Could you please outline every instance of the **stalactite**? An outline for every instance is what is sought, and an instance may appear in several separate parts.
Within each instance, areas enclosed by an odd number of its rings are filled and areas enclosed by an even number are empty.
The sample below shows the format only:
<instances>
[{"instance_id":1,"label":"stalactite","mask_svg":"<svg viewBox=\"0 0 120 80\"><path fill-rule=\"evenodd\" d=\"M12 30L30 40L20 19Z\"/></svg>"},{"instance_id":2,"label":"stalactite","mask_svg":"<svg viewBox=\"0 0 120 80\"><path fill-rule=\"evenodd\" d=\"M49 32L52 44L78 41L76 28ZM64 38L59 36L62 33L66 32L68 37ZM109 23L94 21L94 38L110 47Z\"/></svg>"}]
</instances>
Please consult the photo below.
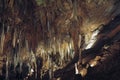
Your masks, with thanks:
<instances>
[{"instance_id":1,"label":"stalactite","mask_svg":"<svg viewBox=\"0 0 120 80\"><path fill-rule=\"evenodd\" d=\"M51 65L53 65L51 60L49 56L48 55L48 59L49 65L48 63L49 72L49 76L50 80L52 79L53 75L53 66Z\"/></svg>"},{"instance_id":2,"label":"stalactite","mask_svg":"<svg viewBox=\"0 0 120 80\"><path fill-rule=\"evenodd\" d=\"M67 52L68 58L69 60L70 51L69 42L68 45Z\"/></svg>"},{"instance_id":3,"label":"stalactite","mask_svg":"<svg viewBox=\"0 0 120 80\"><path fill-rule=\"evenodd\" d=\"M73 59L74 56L74 51L73 53L74 49L73 41L74 40L70 39L70 45L69 43L70 49L70 54Z\"/></svg>"},{"instance_id":4,"label":"stalactite","mask_svg":"<svg viewBox=\"0 0 120 80\"><path fill-rule=\"evenodd\" d=\"M79 50L81 46L81 35L79 33L79 37L78 46Z\"/></svg>"},{"instance_id":5,"label":"stalactite","mask_svg":"<svg viewBox=\"0 0 120 80\"><path fill-rule=\"evenodd\" d=\"M4 22L3 24L2 32L1 36L0 49L0 53L3 54L3 49L5 37L4 28Z\"/></svg>"},{"instance_id":6,"label":"stalactite","mask_svg":"<svg viewBox=\"0 0 120 80\"><path fill-rule=\"evenodd\" d=\"M22 71L23 62L21 55L20 57L21 51L21 46L22 46L24 45L21 45L21 41L20 38L19 40L20 36L19 34L19 38L18 38L16 42L18 42L15 44L18 44L18 50L17 54L19 58L20 68L20 74L23 70Z\"/></svg>"},{"instance_id":7,"label":"stalactite","mask_svg":"<svg viewBox=\"0 0 120 80\"><path fill-rule=\"evenodd\" d=\"M6 56L6 74L5 79L8 80L8 73L9 71L8 69L9 65L8 67L9 61L8 63L9 59L8 61L8 56Z\"/></svg>"},{"instance_id":8,"label":"stalactite","mask_svg":"<svg viewBox=\"0 0 120 80\"><path fill-rule=\"evenodd\" d=\"M34 69L32 67L30 62L27 63L28 69L28 76L29 76L33 75L34 71Z\"/></svg>"},{"instance_id":9,"label":"stalactite","mask_svg":"<svg viewBox=\"0 0 120 80\"><path fill-rule=\"evenodd\" d=\"M29 49L28 40L25 40L26 49L29 53Z\"/></svg>"},{"instance_id":10,"label":"stalactite","mask_svg":"<svg viewBox=\"0 0 120 80\"><path fill-rule=\"evenodd\" d=\"M60 44L60 39L58 42L58 48L59 54L61 49Z\"/></svg>"},{"instance_id":11,"label":"stalactite","mask_svg":"<svg viewBox=\"0 0 120 80\"><path fill-rule=\"evenodd\" d=\"M61 61L61 66L63 64L64 56L64 52L62 48L60 53Z\"/></svg>"},{"instance_id":12,"label":"stalactite","mask_svg":"<svg viewBox=\"0 0 120 80\"><path fill-rule=\"evenodd\" d=\"M31 64L33 65L32 68L34 68L35 72L35 80L37 77L37 67L36 60L36 56L33 52L32 49L30 53L31 55Z\"/></svg>"},{"instance_id":13,"label":"stalactite","mask_svg":"<svg viewBox=\"0 0 120 80\"><path fill-rule=\"evenodd\" d=\"M16 43L16 35L17 37L16 28L14 31L12 43L13 47L15 47Z\"/></svg>"},{"instance_id":14,"label":"stalactite","mask_svg":"<svg viewBox=\"0 0 120 80\"><path fill-rule=\"evenodd\" d=\"M52 79L52 71L50 67L49 72L49 76L50 80Z\"/></svg>"},{"instance_id":15,"label":"stalactite","mask_svg":"<svg viewBox=\"0 0 120 80\"><path fill-rule=\"evenodd\" d=\"M7 34L9 32L10 28L9 24L7 27Z\"/></svg>"},{"instance_id":16,"label":"stalactite","mask_svg":"<svg viewBox=\"0 0 120 80\"><path fill-rule=\"evenodd\" d=\"M75 74L79 74L78 68L77 67L77 63L75 63Z\"/></svg>"},{"instance_id":17,"label":"stalactite","mask_svg":"<svg viewBox=\"0 0 120 80\"><path fill-rule=\"evenodd\" d=\"M77 4L76 0L73 0L73 17L75 20L79 20L77 18Z\"/></svg>"},{"instance_id":18,"label":"stalactite","mask_svg":"<svg viewBox=\"0 0 120 80\"><path fill-rule=\"evenodd\" d=\"M49 72L50 80L52 78L52 74L51 67L51 61L49 56L48 55L49 66L48 64L49 68Z\"/></svg>"},{"instance_id":19,"label":"stalactite","mask_svg":"<svg viewBox=\"0 0 120 80\"><path fill-rule=\"evenodd\" d=\"M49 15L50 17L49 12L47 12L47 26L49 34L50 32L50 24L49 17Z\"/></svg>"},{"instance_id":20,"label":"stalactite","mask_svg":"<svg viewBox=\"0 0 120 80\"><path fill-rule=\"evenodd\" d=\"M14 71L18 63L17 60L17 55L15 53L14 58Z\"/></svg>"},{"instance_id":21,"label":"stalactite","mask_svg":"<svg viewBox=\"0 0 120 80\"><path fill-rule=\"evenodd\" d=\"M40 73L41 75L40 76L41 80L42 80L43 73L42 69Z\"/></svg>"},{"instance_id":22,"label":"stalactite","mask_svg":"<svg viewBox=\"0 0 120 80\"><path fill-rule=\"evenodd\" d=\"M21 59L19 63L20 63L20 74L22 71L23 61L22 63Z\"/></svg>"}]
</instances>

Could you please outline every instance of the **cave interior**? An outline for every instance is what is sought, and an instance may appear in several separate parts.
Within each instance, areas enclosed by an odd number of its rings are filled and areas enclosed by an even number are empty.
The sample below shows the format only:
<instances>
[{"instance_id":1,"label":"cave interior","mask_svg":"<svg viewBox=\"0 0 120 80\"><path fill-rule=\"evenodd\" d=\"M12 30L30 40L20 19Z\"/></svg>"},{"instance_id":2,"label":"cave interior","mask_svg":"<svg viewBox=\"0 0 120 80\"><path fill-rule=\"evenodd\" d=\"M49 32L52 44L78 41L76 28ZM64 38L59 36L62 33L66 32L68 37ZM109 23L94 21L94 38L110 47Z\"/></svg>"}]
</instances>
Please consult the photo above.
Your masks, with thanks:
<instances>
[{"instance_id":1,"label":"cave interior","mask_svg":"<svg viewBox=\"0 0 120 80\"><path fill-rule=\"evenodd\" d=\"M120 80L120 0L0 0L0 80Z\"/></svg>"}]
</instances>

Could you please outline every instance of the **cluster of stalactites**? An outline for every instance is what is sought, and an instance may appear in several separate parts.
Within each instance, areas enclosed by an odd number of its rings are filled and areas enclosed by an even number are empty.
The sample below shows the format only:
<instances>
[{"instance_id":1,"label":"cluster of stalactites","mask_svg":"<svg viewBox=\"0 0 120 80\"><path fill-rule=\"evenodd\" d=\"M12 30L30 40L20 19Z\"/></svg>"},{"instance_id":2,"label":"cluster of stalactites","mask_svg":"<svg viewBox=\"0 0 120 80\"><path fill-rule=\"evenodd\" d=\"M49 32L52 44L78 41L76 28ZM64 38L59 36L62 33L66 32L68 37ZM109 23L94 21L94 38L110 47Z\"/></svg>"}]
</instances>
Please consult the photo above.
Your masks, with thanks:
<instances>
[{"instance_id":1,"label":"cluster of stalactites","mask_svg":"<svg viewBox=\"0 0 120 80\"><path fill-rule=\"evenodd\" d=\"M52 41L52 39L51 39L49 47L48 45L46 48L44 43L40 43L37 49L37 51L36 55L41 57L42 59L43 57L43 62L44 62L41 73L44 74L44 71L45 73L48 69L49 71L51 78L53 74L52 72L58 69L65 67L67 64L68 63L73 59L75 53L73 39L69 37L69 38L68 40L64 40L58 39L56 40L55 36ZM79 35L78 47L80 48L81 44L81 35Z\"/></svg>"},{"instance_id":2,"label":"cluster of stalactites","mask_svg":"<svg viewBox=\"0 0 120 80\"><path fill-rule=\"evenodd\" d=\"M12 32L9 28L9 26L8 26L6 31L5 28L4 23L3 22L1 33L0 36L0 55L4 55L3 58L5 55L6 72L6 80L7 80L9 76L8 77L9 71L10 70L8 70L11 64L15 65L14 66L14 71L18 64L19 66L20 64L20 72L22 72L22 67L24 62L25 63L27 64L29 68L29 72L32 70L30 69L34 69L36 73L37 69L36 61L36 57L35 53L32 53L34 52L30 49L29 48L28 40L24 39L25 40L21 40L23 39L23 36L21 36L21 32L20 34L15 27L13 31ZM10 40L8 40L7 42L8 34L12 36L10 39ZM11 41L11 43L7 44L9 41ZM36 75L37 77L37 72Z\"/></svg>"}]
</instances>

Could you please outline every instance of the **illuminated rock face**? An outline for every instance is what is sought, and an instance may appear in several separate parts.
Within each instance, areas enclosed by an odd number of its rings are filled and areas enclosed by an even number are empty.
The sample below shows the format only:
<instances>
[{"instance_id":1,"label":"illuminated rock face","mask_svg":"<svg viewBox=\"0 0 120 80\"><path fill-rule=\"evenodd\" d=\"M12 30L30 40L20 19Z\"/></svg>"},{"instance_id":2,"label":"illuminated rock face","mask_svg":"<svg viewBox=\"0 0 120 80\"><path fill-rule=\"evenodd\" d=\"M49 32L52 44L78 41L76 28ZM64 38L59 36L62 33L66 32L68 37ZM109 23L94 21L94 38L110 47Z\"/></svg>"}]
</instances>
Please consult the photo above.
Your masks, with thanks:
<instances>
[{"instance_id":1,"label":"illuminated rock face","mask_svg":"<svg viewBox=\"0 0 120 80\"><path fill-rule=\"evenodd\" d=\"M20 65L20 72L22 72L21 66L25 63L27 63L28 68L29 66L29 71L34 68L35 76L37 76L37 69L39 72L36 61L36 57L38 57L42 58L43 62L42 61L43 64L41 72L41 77L46 71L50 70L49 73L51 77L50 78L54 75L51 73L57 69L62 68L71 61L74 56L79 48L85 49L84 48L88 43L92 34L92 30L93 31L101 24L105 24L110 20L116 15L119 13L119 1L115 0L62 0L52 0L48 1L44 0L8 0L10 1L4 0L0 0L0 54L1 56L0 61L1 59L2 61L5 56L6 70L7 70L10 64L14 64L14 69L19 63ZM85 36L85 37L83 40L82 36L80 40L80 35ZM7 79L9 71L7 71L6 77ZM0 64L0 68L1 70L1 66ZM4 62L1 63L4 64Z\"/></svg>"}]
</instances>

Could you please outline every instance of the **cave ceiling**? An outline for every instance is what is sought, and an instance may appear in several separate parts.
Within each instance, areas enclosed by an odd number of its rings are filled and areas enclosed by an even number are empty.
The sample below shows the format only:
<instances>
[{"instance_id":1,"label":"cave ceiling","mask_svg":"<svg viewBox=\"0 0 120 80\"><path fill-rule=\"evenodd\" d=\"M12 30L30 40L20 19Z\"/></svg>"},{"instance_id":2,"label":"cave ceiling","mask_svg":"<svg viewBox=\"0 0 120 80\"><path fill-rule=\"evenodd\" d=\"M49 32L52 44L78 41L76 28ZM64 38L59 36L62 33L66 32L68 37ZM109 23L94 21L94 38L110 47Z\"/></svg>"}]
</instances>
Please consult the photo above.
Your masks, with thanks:
<instances>
[{"instance_id":1,"label":"cave ceiling","mask_svg":"<svg viewBox=\"0 0 120 80\"><path fill-rule=\"evenodd\" d=\"M9 26L8 34L11 33L13 29L18 32L18 36L21 31L21 35L25 37L28 41L30 46L34 48L39 45L36 44L43 41L45 44L50 41L49 40L50 38L53 39L53 36L54 38L63 40L70 34L76 41L74 42L78 42L77 38L78 36L78 34L83 34L87 36L86 40L88 41L90 37L92 31L93 31L101 24L105 24L115 16L118 14L119 14L119 1L117 0L99 0L101 1L95 0L56 0L58 1L52 0L48 1L44 0L30 0L29 2L26 0L27 1L21 0L16 1L12 0L6 0L5 5L1 5L1 22L4 21L5 27L6 28L8 29ZM4 6L4 9L2 9L2 6ZM9 34L9 37L10 35L12 40L12 36ZM1 0L1 4L2 4L2 0ZM6 39L9 41L10 37L9 39ZM7 33L5 30L6 34L7 34ZM1 29L2 31L2 26Z\"/></svg>"}]
</instances>

